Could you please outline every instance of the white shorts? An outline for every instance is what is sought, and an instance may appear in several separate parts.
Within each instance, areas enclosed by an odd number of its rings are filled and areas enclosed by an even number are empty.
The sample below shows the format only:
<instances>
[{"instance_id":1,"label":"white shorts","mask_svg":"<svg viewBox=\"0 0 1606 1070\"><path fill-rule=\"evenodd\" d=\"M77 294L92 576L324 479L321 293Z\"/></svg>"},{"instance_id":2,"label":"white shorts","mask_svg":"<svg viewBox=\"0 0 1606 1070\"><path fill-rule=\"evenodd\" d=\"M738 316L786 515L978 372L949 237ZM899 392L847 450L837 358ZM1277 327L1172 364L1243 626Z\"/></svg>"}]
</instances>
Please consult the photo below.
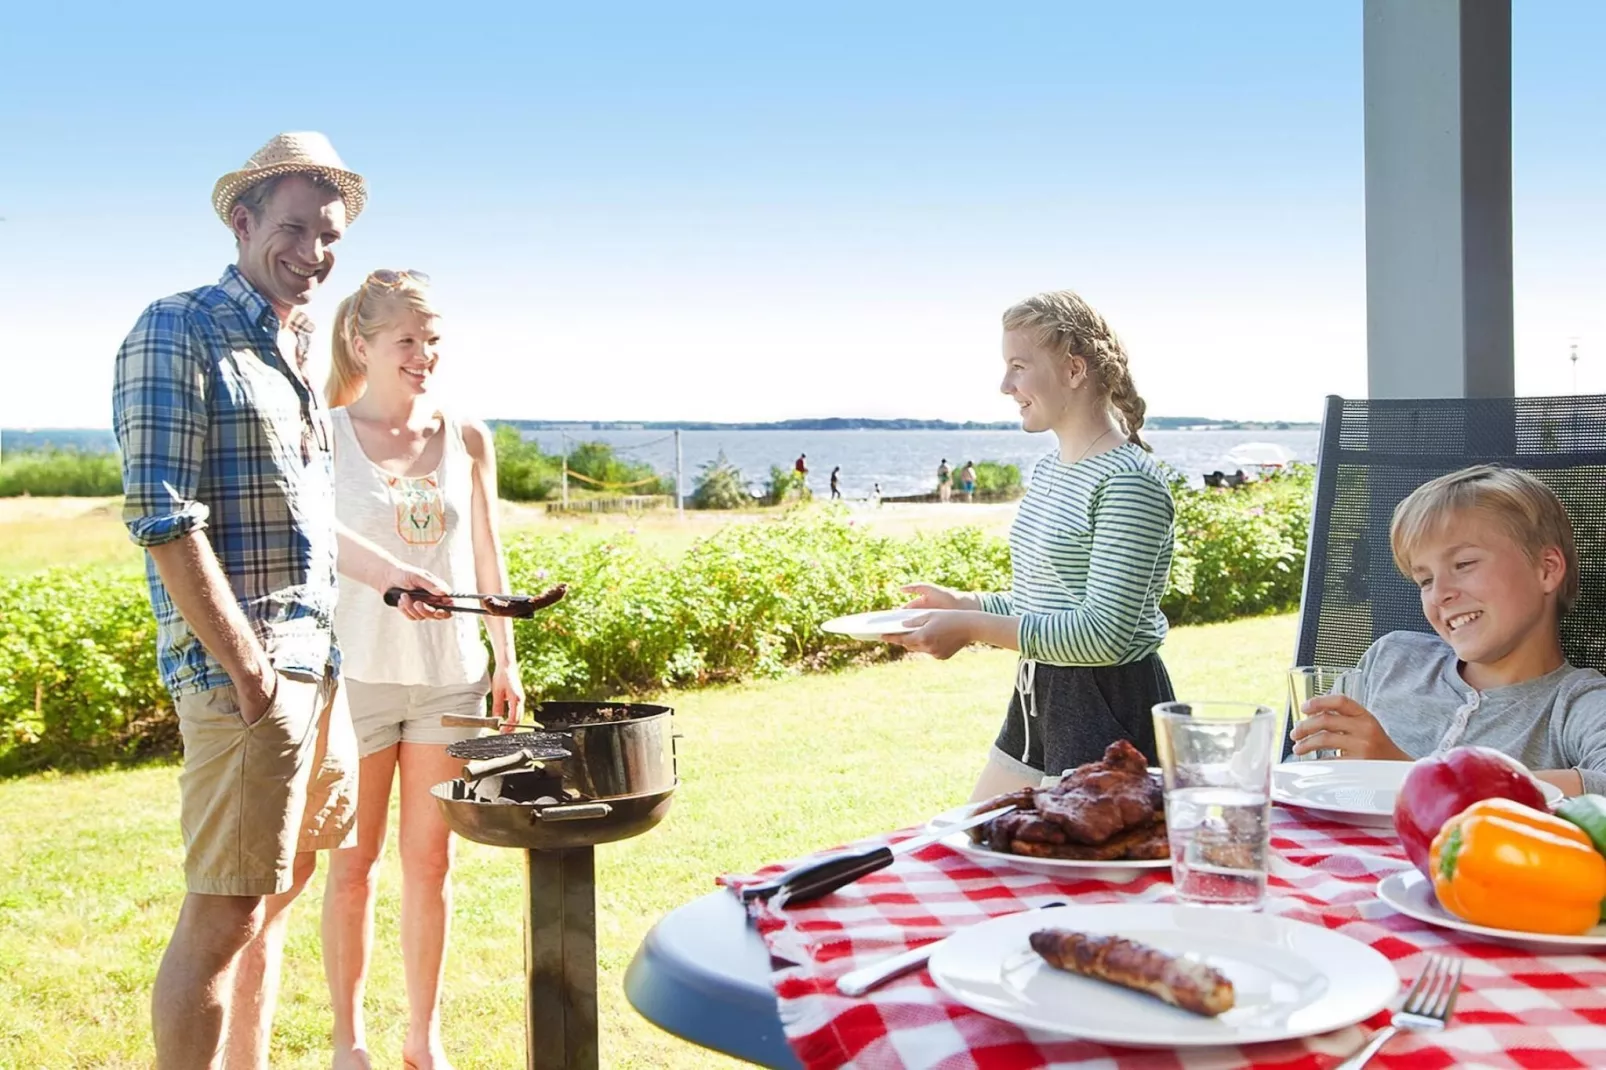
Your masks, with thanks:
<instances>
[{"instance_id":1,"label":"white shorts","mask_svg":"<svg viewBox=\"0 0 1606 1070\"><path fill-rule=\"evenodd\" d=\"M488 677L474 683L442 687L364 682L348 678L342 679L358 741L358 755L363 758L401 742L429 744L444 746L484 734L487 729L441 726L440 719L443 714L485 715L489 681Z\"/></svg>"}]
</instances>

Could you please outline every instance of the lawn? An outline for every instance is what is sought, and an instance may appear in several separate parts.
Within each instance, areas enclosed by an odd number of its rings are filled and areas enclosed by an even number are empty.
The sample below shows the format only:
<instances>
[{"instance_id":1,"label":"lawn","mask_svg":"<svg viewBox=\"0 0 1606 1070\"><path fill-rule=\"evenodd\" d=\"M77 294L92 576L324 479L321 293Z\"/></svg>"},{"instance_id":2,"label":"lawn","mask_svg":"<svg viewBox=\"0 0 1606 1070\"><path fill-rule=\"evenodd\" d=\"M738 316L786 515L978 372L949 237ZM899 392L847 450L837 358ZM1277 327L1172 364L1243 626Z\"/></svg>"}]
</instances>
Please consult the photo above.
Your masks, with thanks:
<instances>
[{"instance_id":1,"label":"lawn","mask_svg":"<svg viewBox=\"0 0 1606 1070\"><path fill-rule=\"evenodd\" d=\"M811 675L665 696L677 710L682 784L666 824L642 838L597 849L603 1065L614 1067L681 1067L699 1070L739 1065L671 1038L637 1016L621 994L622 973L654 918L713 887L712 878L922 820L964 799L994 733L1014 675L1011 654L971 650L944 664L915 657L829 675ZM150 1064L147 1005L151 980L182 893L174 766L84 775L27 777L0 785L0 1067L144 1068ZM459 1070L522 1065L521 868L516 854L463 842L460 847L453 947L449 962L444 1032ZM1276 617L1176 630L1165 651L1180 696L1277 701L1294 642L1294 618ZM275 1068L326 1068L329 1024L314 910L322 877L294 919L272 1061ZM397 1067L405 1012L396 929L398 872L392 856L382 879L376 955L369 990L369 1032L378 1067Z\"/></svg>"},{"instance_id":2,"label":"lawn","mask_svg":"<svg viewBox=\"0 0 1606 1070\"><path fill-rule=\"evenodd\" d=\"M142 566L142 552L131 543L121 520L121 498L19 498L0 499L0 577L20 575L61 564ZM503 531L572 532L604 539L626 531L665 556L679 555L695 541L732 522L743 522L776 515L777 509L742 513L687 511L683 518L671 510L651 511L633 516L620 514L548 514L540 503L502 503ZM882 535L901 536L964 524L981 528L991 534L1006 535L1017 503L970 505L892 504L876 508L857 502L848 505L854 517Z\"/></svg>"}]
</instances>

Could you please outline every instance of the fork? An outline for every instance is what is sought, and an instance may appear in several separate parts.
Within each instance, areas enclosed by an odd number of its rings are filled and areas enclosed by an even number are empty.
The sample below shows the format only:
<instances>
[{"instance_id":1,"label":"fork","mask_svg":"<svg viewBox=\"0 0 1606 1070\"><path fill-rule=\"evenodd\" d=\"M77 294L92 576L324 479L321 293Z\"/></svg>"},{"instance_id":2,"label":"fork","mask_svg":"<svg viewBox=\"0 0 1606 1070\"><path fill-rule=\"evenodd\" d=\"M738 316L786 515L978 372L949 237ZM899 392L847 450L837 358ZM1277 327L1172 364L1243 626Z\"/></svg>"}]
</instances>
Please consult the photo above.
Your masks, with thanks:
<instances>
[{"instance_id":1,"label":"fork","mask_svg":"<svg viewBox=\"0 0 1606 1070\"><path fill-rule=\"evenodd\" d=\"M1402 1031L1438 1031L1445 1028L1454 1010L1455 1001L1461 981L1462 963L1432 954L1425 968L1407 992L1400 1010L1393 1014L1390 1025L1379 1031L1358 1051L1333 1070L1361 1070L1389 1040Z\"/></svg>"}]
</instances>

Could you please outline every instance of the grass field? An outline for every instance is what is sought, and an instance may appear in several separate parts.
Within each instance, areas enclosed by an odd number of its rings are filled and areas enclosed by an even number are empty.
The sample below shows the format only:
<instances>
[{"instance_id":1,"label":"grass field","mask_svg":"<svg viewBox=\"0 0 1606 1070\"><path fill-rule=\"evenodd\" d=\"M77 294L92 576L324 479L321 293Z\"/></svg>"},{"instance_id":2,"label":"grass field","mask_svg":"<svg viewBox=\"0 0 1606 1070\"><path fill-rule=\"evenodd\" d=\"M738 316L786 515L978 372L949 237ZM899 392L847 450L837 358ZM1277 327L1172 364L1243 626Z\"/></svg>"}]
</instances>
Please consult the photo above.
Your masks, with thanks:
<instances>
[{"instance_id":1,"label":"grass field","mask_svg":"<svg viewBox=\"0 0 1606 1070\"><path fill-rule=\"evenodd\" d=\"M142 553L130 542L121 520L121 498L0 498L0 576L18 575L61 564L142 566ZM776 512L737 514L688 510L683 519L672 511L651 511L634 516L615 514L547 514L540 505L504 502L502 509L504 531L570 531L607 538L626 531L670 556L684 551L691 543L729 523L751 521ZM1015 503L972 505L894 504L874 509L857 502L851 507L854 517L879 534L904 536L919 531L968 524L999 535L1006 534L1016 507Z\"/></svg>"},{"instance_id":2,"label":"grass field","mask_svg":"<svg viewBox=\"0 0 1606 1070\"><path fill-rule=\"evenodd\" d=\"M663 1034L634 1013L621 993L622 974L649 925L666 911L713 888L713 878L918 821L964 799L994 732L1014 674L1011 654L972 650L944 664L918 657L859 669L666 696L677 709L682 785L666 824L642 838L598 849L599 933L604 1066L703 1069L738 1065ZM44 775L0 783L0 922L0 1067L148 1067L149 986L182 893L174 766L83 775ZM515 853L462 843L444 1029L459 1070L522 1064L521 866ZM1291 616L1176 630L1165 651L1181 695L1274 701L1294 642ZM315 923L321 873L294 919L272 1063L276 1069L327 1066L329 1020ZM379 1067L398 1067L404 1012L396 922L398 873L392 856L382 879L378 942L369 994L370 1037Z\"/></svg>"}]
</instances>

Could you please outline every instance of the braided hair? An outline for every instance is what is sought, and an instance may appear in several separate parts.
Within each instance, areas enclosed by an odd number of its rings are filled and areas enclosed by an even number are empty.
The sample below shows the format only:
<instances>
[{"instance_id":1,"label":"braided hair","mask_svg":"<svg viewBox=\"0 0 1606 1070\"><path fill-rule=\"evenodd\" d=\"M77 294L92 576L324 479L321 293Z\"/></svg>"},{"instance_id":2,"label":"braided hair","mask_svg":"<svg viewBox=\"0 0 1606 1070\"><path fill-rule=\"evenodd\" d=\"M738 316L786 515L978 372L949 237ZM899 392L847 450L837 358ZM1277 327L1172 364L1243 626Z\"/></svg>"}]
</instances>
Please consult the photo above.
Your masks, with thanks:
<instances>
[{"instance_id":1,"label":"braided hair","mask_svg":"<svg viewBox=\"0 0 1606 1070\"><path fill-rule=\"evenodd\" d=\"M1094 381L1115 413L1130 442L1152 452L1139 433L1145 421L1146 403L1136 390L1130 373L1127 354L1119 339L1102 316L1073 291L1061 290L1038 294L1016 304L1003 313L1003 326L1006 331L1023 330L1032 331L1037 344L1062 358L1074 356L1086 361Z\"/></svg>"}]
</instances>

